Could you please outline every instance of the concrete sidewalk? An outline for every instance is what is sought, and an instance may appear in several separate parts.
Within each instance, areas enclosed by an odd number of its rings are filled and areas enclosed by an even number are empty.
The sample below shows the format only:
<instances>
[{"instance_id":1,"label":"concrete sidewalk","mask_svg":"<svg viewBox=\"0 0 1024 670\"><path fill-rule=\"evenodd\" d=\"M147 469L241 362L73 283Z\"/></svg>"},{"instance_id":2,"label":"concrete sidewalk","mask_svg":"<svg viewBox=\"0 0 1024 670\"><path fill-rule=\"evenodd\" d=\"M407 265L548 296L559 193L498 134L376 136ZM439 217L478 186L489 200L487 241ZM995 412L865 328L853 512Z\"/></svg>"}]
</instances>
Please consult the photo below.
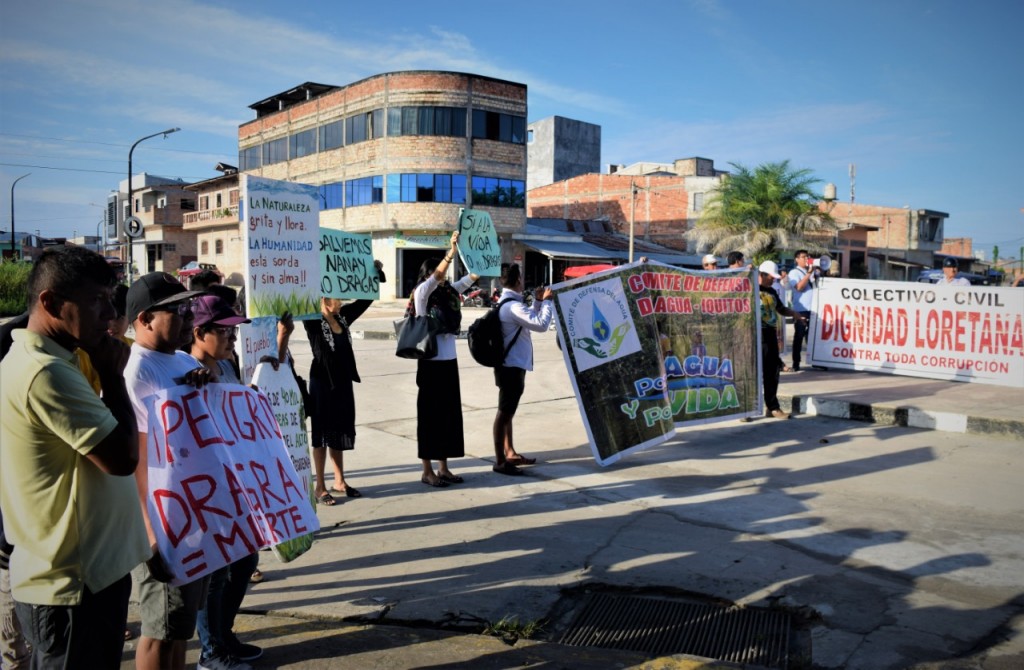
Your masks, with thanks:
<instances>
[{"instance_id":1,"label":"concrete sidewalk","mask_svg":"<svg viewBox=\"0 0 1024 670\"><path fill-rule=\"evenodd\" d=\"M491 370L473 363L462 340L458 345L466 454L450 466L467 481L441 490L422 486L416 452L415 363L393 356L391 321L401 317L404 305L380 305L355 322L355 347L362 383L357 386L357 449L345 454L346 479L365 496L316 509L322 527L311 550L288 565L260 554L267 581L250 588L237 628L242 639L267 649L256 668L598 668L735 667L681 656L654 660L628 651L560 645L564 633L593 595L625 594L783 611L795 618L790 668L900 669L945 667L998 669L1024 667L1024 500L1019 483L1024 476L1023 439L1009 432L976 435L843 420L804 413L787 422L765 419L689 427L672 440L603 469L595 463L553 332L535 336L535 365L514 425L518 449L539 459L523 478L493 474L491 432L497 397ZM977 386L865 374L809 371L783 376L782 391L792 398L867 404L876 420L885 402L922 411L961 410L961 415L1015 421L992 412L997 398L1021 406L1021 395ZM291 347L303 375L309 369L309 347L300 334ZM503 640L481 633L504 618L516 622ZM531 623L541 627L528 641L513 634ZM130 668L134 641L127 646L124 668ZM197 660L197 642L191 642L189 659ZM466 324L484 310L467 310ZM953 406L935 404L949 393Z\"/></svg>"}]
</instances>

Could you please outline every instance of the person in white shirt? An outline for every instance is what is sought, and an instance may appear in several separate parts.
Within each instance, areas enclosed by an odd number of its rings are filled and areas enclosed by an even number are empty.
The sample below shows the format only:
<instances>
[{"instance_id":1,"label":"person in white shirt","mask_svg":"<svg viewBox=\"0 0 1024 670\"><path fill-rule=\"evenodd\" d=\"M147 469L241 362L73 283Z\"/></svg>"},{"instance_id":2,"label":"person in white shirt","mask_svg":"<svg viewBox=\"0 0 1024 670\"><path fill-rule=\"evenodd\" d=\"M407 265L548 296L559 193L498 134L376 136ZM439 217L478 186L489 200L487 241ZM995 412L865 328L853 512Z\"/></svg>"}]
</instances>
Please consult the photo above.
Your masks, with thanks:
<instances>
[{"instance_id":1,"label":"person in white shirt","mask_svg":"<svg viewBox=\"0 0 1024 670\"><path fill-rule=\"evenodd\" d=\"M507 475L521 475L523 471L517 466L533 464L537 460L519 455L514 448L512 422L524 389L526 371L533 370L533 349L531 332L544 332L549 328L553 315L552 292L550 288L537 289L532 306L526 306L523 301L523 280L520 266L514 263L506 266L502 271L501 282L503 289L499 303L499 311L506 354L502 365L495 368L495 382L499 389L498 407L493 427L495 458L494 472Z\"/></svg>"},{"instance_id":2,"label":"person in white shirt","mask_svg":"<svg viewBox=\"0 0 1024 670\"><path fill-rule=\"evenodd\" d=\"M970 286L970 282L965 278L958 275L958 262L956 258L950 257L946 257L943 263L943 277L938 280L935 284L942 285Z\"/></svg>"}]
</instances>

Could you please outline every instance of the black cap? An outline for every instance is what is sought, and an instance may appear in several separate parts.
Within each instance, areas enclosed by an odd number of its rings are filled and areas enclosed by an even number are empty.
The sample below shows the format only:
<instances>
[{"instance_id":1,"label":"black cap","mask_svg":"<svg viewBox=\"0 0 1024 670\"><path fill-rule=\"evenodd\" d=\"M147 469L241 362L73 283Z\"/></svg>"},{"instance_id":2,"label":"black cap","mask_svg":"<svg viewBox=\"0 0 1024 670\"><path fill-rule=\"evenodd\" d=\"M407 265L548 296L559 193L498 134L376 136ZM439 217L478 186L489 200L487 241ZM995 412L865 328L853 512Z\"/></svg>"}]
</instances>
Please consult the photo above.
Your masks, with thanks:
<instances>
[{"instance_id":1,"label":"black cap","mask_svg":"<svg viewBox=\"0 0 1024 670\"><path fill-rule=\"evenodd\" d=\"M141 277L129 287L126 299L127 307L126 314L131 322L135 321L141 312L150 311L152 307L171 305L186 301L200 295L205 295L204 291L189 291L173 276L164 272L152 272Z\"/></svg>"},{"instance_id":2,"label":"black cap","mask_svg":"<svg viewBox=\"0 0 1024 670\"><path fill-rule=\"evenodd\" d=\"M943 262L943 267L958 268L958 262L956 258L952 257L946 257Z\"/></svg>"}]
</instances>

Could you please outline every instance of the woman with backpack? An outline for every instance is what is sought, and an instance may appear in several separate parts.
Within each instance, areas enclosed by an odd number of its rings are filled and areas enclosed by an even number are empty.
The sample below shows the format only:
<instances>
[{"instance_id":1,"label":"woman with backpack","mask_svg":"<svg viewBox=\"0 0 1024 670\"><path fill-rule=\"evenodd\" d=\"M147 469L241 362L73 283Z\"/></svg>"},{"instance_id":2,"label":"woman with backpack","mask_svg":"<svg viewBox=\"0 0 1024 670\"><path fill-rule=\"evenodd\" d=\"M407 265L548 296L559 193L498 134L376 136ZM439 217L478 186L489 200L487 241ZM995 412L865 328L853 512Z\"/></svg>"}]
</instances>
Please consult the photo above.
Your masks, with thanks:
<instances>
[{"instance_id":1,"label":"woman with backpack","mask_svg":"<svg viewBox=\"0 0 1024 670\"><path fill-rule=\"evenodd\" d=\"M463 422L458 365L456 357L456 340L461 324L460 294L466 291L479 277L470 273L453 283L447 281L446 274L456 254L459 235L457 230L450 238L450 248L442 259L432 258L423 262L406 315L423 316L429 314L436 320L439 328L437 336L437 354L434 358L417 360L416 381L418 389L417 408L417 430L418 454L423 466L421 482L432 487L442 487L463 482L463 478L452 473L448 466L448 459L464 456ZM433 460L438 462L436 473L432 464Z\"/></svg>"}]
</instances>

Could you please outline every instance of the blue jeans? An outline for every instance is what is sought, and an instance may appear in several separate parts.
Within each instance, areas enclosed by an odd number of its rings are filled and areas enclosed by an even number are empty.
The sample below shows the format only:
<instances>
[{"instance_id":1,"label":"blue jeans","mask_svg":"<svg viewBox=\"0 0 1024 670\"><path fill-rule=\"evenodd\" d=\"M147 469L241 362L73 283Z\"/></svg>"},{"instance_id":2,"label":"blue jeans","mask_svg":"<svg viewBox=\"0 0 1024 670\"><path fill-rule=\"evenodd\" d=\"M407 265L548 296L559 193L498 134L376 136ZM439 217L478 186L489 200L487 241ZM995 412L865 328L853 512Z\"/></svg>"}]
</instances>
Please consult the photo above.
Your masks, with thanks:
<instances>
[{"instance_id":1,"label":"blue jeans","mask_svg":"<svg viewBox=\"0 0 1024 670\"><path fill-rule=\"evenodd\" d=\"M202 648L201 658L205 660L215 656L228 656L234 642L234 636L232 632L235 617L239 610L251 576L258 565L259 555L255 553L212 572L210 582L206 605L199 610L197 624L198 632Z\"/></svg>"}]
</instances>

